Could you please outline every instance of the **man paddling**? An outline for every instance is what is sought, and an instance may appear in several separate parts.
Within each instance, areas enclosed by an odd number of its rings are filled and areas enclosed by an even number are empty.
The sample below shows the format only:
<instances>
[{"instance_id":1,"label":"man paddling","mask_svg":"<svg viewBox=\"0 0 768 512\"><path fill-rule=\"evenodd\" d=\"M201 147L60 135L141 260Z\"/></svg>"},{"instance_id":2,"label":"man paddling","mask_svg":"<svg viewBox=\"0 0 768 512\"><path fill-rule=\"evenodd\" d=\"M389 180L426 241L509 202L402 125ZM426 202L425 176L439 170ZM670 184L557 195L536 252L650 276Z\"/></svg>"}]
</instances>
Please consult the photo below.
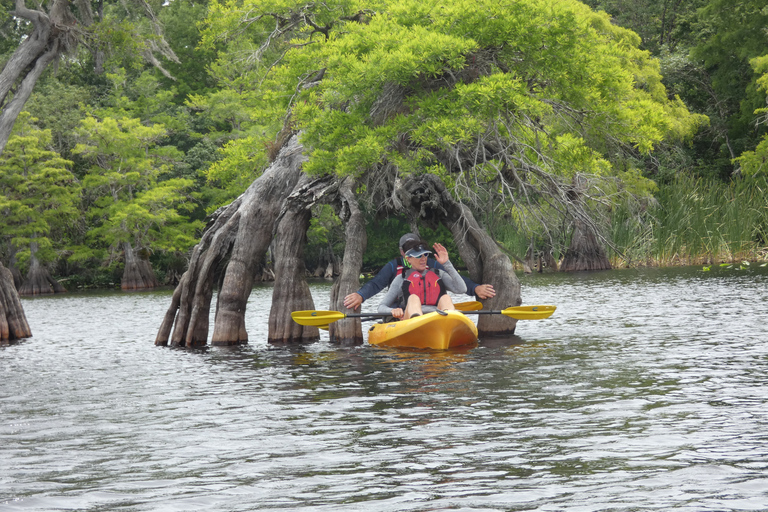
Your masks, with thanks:
<instances>
[{"instance_id":1,"label":"man paddling","mask_svg":"<svg viewBox=\"0 0 768 512\"><path fill-rule=\"evenodd\" d=\"M381 269L373 279L365 284L356 292L348 294L344 299L344 307L350 309L357 310L364 301L372 297L390 285L397 275L404 268L409 268L403 248L408 241L419 241L420 237L412 233L407 233L399 239L399 248L401 256L390 261ZM495 291L492 285L488 284L479 285L467 277L461 276L466 286L468 295L473 295L480 299L487 299L495 296ZM428 258L427 263L428 268L438 270L446 270L436 259Z\"/></svg>"}]
</instances>

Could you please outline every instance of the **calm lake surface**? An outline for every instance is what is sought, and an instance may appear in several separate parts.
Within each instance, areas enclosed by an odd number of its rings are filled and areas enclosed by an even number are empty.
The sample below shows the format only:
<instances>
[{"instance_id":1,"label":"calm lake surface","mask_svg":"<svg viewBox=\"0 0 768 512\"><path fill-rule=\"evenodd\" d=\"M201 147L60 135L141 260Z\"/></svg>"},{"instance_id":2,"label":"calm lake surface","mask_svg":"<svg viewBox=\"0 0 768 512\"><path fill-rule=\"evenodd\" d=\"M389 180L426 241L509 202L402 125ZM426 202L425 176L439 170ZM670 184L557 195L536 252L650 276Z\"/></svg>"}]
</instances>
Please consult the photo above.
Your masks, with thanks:
<instances>
[{"instance_id":1,"label":"calm lake surface","mask_svg":"<svg viewBox=\"0 0 768 512\"><path fill-rule=\"evenodd\" d=\"M249 299L249 346L193 350L155 347L153 342L172 293L86 293L22 300L34 337L0 349L0 511L240 511L263 510L346 511L635 511L768 511L768 267L620 270L576 275L534 275L521 277L524 304L555 304L559 308L551 319L519 322L515 338L482 340L477 348L443 353L332 345L326 340L298 347L277 347L266 344L271 287L257 287ZM329 282L311 285L317 309L328 308Z\"/></svg>"}]
</instances>

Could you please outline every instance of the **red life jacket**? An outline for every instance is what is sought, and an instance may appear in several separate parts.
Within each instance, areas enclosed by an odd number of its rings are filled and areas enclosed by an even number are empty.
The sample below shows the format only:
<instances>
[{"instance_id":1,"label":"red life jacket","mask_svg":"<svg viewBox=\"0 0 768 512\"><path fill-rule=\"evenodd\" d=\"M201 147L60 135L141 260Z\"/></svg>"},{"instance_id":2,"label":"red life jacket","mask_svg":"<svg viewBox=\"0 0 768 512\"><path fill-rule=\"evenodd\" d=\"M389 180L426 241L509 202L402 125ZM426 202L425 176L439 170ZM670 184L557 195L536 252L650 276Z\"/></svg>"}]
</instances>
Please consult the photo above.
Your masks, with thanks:
<instances>
[{"instance_id":1,"label":"red life jacket","mask_svg":"<svg viewBox=\"0 0 768 512\"><path fill-rule=\"evenodd\" d=\"M420 299L422 305L429 305L436 306L440 297L441 288L440 284L441 278L434 270L428 270L423 277L418 271L411 269L403 269L403 276L404 280L410 283L408 290L410 294L417 295Z\"/></svg>"}]
</instances>

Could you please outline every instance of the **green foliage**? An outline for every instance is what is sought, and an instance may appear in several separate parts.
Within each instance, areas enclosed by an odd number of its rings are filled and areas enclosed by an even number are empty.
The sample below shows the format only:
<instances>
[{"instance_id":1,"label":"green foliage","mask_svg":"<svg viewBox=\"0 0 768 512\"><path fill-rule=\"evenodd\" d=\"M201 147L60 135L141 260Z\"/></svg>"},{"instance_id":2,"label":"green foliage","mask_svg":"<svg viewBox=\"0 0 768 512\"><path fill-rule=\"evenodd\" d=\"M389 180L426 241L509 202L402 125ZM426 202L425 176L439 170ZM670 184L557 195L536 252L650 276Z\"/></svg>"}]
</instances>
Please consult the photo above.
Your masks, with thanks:
<instances>
[{"instance_id":1,"label":"green foliage","mask_svg":"<svg viewBox=\"0 0 768 512\"><path fill-rule=\"evenodd\" d=\"M745 151L737 158L733 160L738 163L743 173L749 176L759 174L768 174L766 167L766 162L768 159L768 135L766 133L753 151ZM768 55L753 58L750 62L755 71L762 74L756 81L757 87L764 93L768 93ZM768 108L758 108L753 113L758 116L758 125L765 125L768 121Z\"/></svg>"},{"instance_id":2,"label":"green foliage","mask_svg":"<svg viewBox=\"0 0 768 512\"><path fill-rule=\"evenodd\" d=\"M37 84L33 94L25 106L26 110L37 120L35 124L42 129L50 129L52 138L51 143L54 150L62 155L68 154L74 146L76 142L74 133L84 115L83 109L85 105L92 101L90 89L85 87L65 83L55 78L50 78Z\"/></svg>"},{"instance_id":3,"label":"green foliage","mask_svg":"<svg viewBox=\"0 0 768 512\"><path fill-rule=\"evenodd\" d=\"M147 249L153 251L185 251L194 244L195 230L201 227L201 222L191 222L182 214L195 208L192 179L168 178L172 165L183 156L174 148L157 145L167 133L162 125L143 126L138 119L125 118L119 119L107 118L103 120L87 117L78 131L83 140L73 151L93 163L83 181L84 189L89 206L88 215L93 226L88 234L92 241L105 243L113 257L129 242L134 249ZM99 256L82 249L72 256L79 259Z\"/></svg>"},{"instance_id":4,"label":"green foliage","mask_svg":"<svg viewBox=\"0 0 768 512\"><path fill-rule=\"evenodd\" d=\"M613 238L615 243L632 262L662 264L688 264L723 261L740 261L744 259L761 259L768 248L768 211L765 200L768 189L767 177L762 176L734 181L727 184L717 181L682 176L668 185L660 189L657 195L658 202L645 209L617 209L614 213L613 223L614 229Z\"/></svg>"},{"instance_id":5,"label":"green foliage","mask_svg":"<svg viewBox=\"0 0 768 512\"><path fill-rule=\"evenodd\" d=\"M723 158L729 161L746 151L754 149L765 132L765 128L759 125L755 131L754 112L765 105L765 92L758 90L755 73L750 65L751 60L765 53L765 28L768 23L768 11L765 0L746 0L735 2L724 0L711 0L699 11L697 28L700 39L692 51L693 58L700 60L708 73L708 81L718 103L727 109L722 117L727 119L727 127L724 131L727 135L726 143L723 147Z\"/></svg>"},{"instance_id":6,"label":"green foliage","mask_svg":"<svg viewBox=\"0 0 768 512\"><path fill-rule=\"evenodd\" d=\"M52 137L50 129L41 130L34 125L36 119L26 112L22 112L19 116L7 145L0 158L0 214L3 218L1 235L3 243L10 243L20 266L23 270L33 252L41 263L53 262L58 256L58 251L63 249L64 234L68 225L78 216L77 205L80 187L75 178L68 168L73 163L62 158L55 152L48 150Z\"/></svg>"},{"instance_id":7,"label":"green foliage","mask_svg":"<svg viewBox=\"0 0 768 512\"><path fill-rule=\"evenodd\" d=\"M172 100L178 104L182 104L187 97L193 94L204 94L215 87L215 83L208 73L206 69L215 58L215 52L210 49L204 49L199 47L201 36L198 26L199 22L204 18L208 5L208 1L186 0L175 0L164 4L159 11L159 18L164 28L164 34L171 48L178 57L179 62L167 62L166 67L175 80L164 77L160 79L166 88L173 86L176 91L176 95Z\"/></svg>"},{"instance_id":8,"label":"green foliage","mask_svg":"<svg viewBox=\"0 0 768 512\"><path fill-rule=\"evenodd\" d=\"M609 24L608 17L593 13L577 2L528 0L524 2L416 2L403 0L389 3L386 14L373 16L369 24L347 23L339 27L328 40L287 52L284 64L264 86L277 90L296 88L296 76L306 76L309 70L326 66L326 75L317 86L299 93L294 105L294 119L313 152L306 166L308 172L360 175L384 162L410 160L413 172L431 167L441 151L455 152L492 134L522 149L525 160L546 164L548 173L565 176L573 172L570 158L558 159L564 154L592 155L581 167L606 172L606 140L631 145L646 153L666 137L689 138L705 119L690 114L679 100L668 100L655 61L637 48L638 38L628 31ZM564 117L563 106L580 119L579 125ZM404 152L398 141L405 137L409 148Z\"/></svg>"},{"instance_id":9,"label":"green foliage","mask_svg":"<svg viewBox=\"0 0 768 512\"><path fill-rule=\"evenodd\" d=\"M595 9L604 11L611 15L614 22L618 25L631 29L639 35L642 41L641 46L655 54L659 53L662 47L674 48L680 44L686 44L690 38L690 18L695 16L696 10L705 4L708 0L689 0L685 1L673 0L584 0L584 3Z\"/></svg>"}]
</instances>

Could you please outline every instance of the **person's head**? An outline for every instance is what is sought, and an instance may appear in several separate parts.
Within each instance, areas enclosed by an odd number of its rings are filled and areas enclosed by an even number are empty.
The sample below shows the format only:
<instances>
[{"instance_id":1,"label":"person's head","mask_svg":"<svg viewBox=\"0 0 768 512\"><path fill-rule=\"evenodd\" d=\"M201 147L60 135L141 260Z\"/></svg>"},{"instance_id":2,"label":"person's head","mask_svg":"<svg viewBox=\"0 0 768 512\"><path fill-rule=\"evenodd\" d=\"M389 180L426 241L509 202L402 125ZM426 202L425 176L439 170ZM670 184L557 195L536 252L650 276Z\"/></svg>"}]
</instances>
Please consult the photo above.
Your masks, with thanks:
<instances>
[{"instance_id":1,"label":"person's head","mask_svg":"<svg viewBox=\"0 0 768 512\"><path fill-rule=\"evenodd\" d=\"M420 239L407 241L402 248L404 252L404 256L412 268L419 271L422 271L427 268L427 257L432 253L427 242Z\"/></svg>"},{"instance_id":2,"label":"person's head","mask_svg":"<svg viewBox=\"0 0 768 512\"><path fill-rule=\"evenodd\" d=\"M402 256L405 256L404 246L407 242L412 241L418 241L420 240L419 236L413 233L406 233L400 238L399 243L399 248Z\"/></svg>"}]
</instances>

